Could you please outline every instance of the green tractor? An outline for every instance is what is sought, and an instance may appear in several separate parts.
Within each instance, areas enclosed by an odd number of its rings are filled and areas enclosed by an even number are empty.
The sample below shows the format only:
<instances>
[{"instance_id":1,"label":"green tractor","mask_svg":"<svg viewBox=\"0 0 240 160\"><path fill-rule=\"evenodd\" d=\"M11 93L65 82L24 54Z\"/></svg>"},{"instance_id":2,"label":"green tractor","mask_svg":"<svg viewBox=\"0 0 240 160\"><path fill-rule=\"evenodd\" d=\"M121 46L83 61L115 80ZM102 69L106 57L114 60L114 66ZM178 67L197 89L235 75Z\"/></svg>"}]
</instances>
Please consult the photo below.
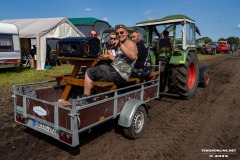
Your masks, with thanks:
<instances>
[{"instance_id":1,"label":"green tractor","mask_svg":"<svg viewBox=\"0 0 240 160\"><path fill-rule=\"evenodd\" d=\"M136 26L144 29L146 33L143 37L149 45L151 51L151 55L152 63L157 64L160 60L161 64L161 76L160 95L174 95L186 99L193 97L196 92L199 83L206 87L208 85L210 77L209 74L209 70L206 66L200 69L199 68L199 61L197 56L196 39L196 32L200 35L200 31L195 25L195 21L184 15L172 15L160 19L154 20L150 20L137 23ZM165 30L168 31L173 44L171 51L167 47L159 52L158 42L162 35Z\"/></svg>"}]
</instances>

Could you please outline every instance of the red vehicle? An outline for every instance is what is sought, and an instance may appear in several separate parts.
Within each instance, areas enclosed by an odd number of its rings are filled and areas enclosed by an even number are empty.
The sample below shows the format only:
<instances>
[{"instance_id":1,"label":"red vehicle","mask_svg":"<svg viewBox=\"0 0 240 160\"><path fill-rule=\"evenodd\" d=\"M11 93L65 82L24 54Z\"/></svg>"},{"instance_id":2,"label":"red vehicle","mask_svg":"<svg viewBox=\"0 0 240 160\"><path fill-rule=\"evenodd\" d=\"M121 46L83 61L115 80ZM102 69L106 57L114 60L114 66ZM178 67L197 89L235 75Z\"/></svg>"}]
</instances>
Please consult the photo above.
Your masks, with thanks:
<instances>
[{"instance_id":1,"label":"red vehicle","mask_svg":"<svg viewBox=\"0 0 240 160\"><path fill-rule=\"evenodd\" d=\"M226 40L222 40L218 42L217 51L218 53L223 52L227 53L228 52L228 48L227 41Z\"/></svg>"}]
</instances>

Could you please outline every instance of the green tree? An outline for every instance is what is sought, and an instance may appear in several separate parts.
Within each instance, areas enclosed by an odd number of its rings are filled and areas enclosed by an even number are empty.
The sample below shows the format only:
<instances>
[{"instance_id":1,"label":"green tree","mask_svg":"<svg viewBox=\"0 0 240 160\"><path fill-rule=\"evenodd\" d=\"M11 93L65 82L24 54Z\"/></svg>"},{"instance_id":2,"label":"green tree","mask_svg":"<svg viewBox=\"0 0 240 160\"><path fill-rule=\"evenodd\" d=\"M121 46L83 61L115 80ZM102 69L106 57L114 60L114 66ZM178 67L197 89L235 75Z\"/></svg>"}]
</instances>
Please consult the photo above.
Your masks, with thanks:
<instances>
[{"instance_id":1,"label":"green tree","mask_svg":"<svg viewBox=\"0 0 240 160\"><path fill-rule=\"evenodd\" d=\"M234 44L239 45L240 41L239 37L229 37L228 39L228 43L232 45Z\"/></svg>"},{"instance_id":2,"label":"green tree","mask_svg":"<svg viewBox=\"0 0 240 160\"><path fill-rule=\"evenodd\" d=\"M204 42L205 44L213 42L211 41L213 40L208 37L203 37L198 39L197 38L197 42Z\"/></svg>"}]
</instances>

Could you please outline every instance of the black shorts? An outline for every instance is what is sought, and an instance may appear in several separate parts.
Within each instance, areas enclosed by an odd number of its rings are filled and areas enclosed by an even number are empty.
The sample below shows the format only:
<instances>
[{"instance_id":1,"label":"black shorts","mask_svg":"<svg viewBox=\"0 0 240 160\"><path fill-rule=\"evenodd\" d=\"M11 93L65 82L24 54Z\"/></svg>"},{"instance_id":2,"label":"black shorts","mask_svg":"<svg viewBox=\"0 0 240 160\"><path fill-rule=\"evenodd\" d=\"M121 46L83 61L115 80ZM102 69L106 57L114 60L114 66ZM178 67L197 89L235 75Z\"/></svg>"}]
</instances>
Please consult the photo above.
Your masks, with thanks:
<instances>
[{"instance_id":1,"label":"black shorts","mask_svg":"<svg viewBox=\"0 0 240 160\"><path fill-rule=\"evenodd\" d=\"M125 82L126 80L122 78L120 74L111 66L103 65L99 65L97 66L92 68L88 68L86 72L87 72L87 74L92 81L100 81L117 82Z\"/></svg>"}]
</instances>

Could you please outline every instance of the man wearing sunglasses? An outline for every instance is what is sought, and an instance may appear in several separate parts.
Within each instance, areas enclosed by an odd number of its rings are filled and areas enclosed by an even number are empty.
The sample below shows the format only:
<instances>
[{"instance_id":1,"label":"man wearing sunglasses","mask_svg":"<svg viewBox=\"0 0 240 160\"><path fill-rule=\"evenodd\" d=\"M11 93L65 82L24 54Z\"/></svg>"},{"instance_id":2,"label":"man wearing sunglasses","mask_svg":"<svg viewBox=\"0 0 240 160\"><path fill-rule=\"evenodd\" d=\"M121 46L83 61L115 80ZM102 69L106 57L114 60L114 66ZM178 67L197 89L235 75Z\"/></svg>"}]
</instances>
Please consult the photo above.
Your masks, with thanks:
<instances>
[{"instance_id":1,"label":"man wearing sunglasses","mask_svg":"<svg viewBox=\"0 0 240 160\"><path fill-rule=\"evenodd\" d=\"M109 36L109 40L107 46L106 44L107 51L108 49L108 54L111 55L116 56L115 52L116 54L116 49L115 42L117 38L115 32L111 32Z\"/></svg>"},{"instance_id":2,"label":"man wearing sunglasses","mask_svg":"<svg viewBox=\"0 0 240 160\"><path fill-rule=\"evenodd\" d=\"M89 68L87 70L85 74L84 87L84 93L83 97L87 97L91 94L91 90L93 86L92 83L94 81L99 81L120 82L124 82L128 80L130 76L137 58L137 48L135 43L128 39L128 33L127 28L123 25L117 25L115 28L115 33L116 31L117 38L114 42L114 47L118 48L117 49L116 52L116 56L108 55L106 56L110 59L113 60L111 64L112 65L99 65L95 67ZM80 105L84 105L88 103L89 103L90 99L85 99L80 102Z\"/></svg>"}]
</instances>

